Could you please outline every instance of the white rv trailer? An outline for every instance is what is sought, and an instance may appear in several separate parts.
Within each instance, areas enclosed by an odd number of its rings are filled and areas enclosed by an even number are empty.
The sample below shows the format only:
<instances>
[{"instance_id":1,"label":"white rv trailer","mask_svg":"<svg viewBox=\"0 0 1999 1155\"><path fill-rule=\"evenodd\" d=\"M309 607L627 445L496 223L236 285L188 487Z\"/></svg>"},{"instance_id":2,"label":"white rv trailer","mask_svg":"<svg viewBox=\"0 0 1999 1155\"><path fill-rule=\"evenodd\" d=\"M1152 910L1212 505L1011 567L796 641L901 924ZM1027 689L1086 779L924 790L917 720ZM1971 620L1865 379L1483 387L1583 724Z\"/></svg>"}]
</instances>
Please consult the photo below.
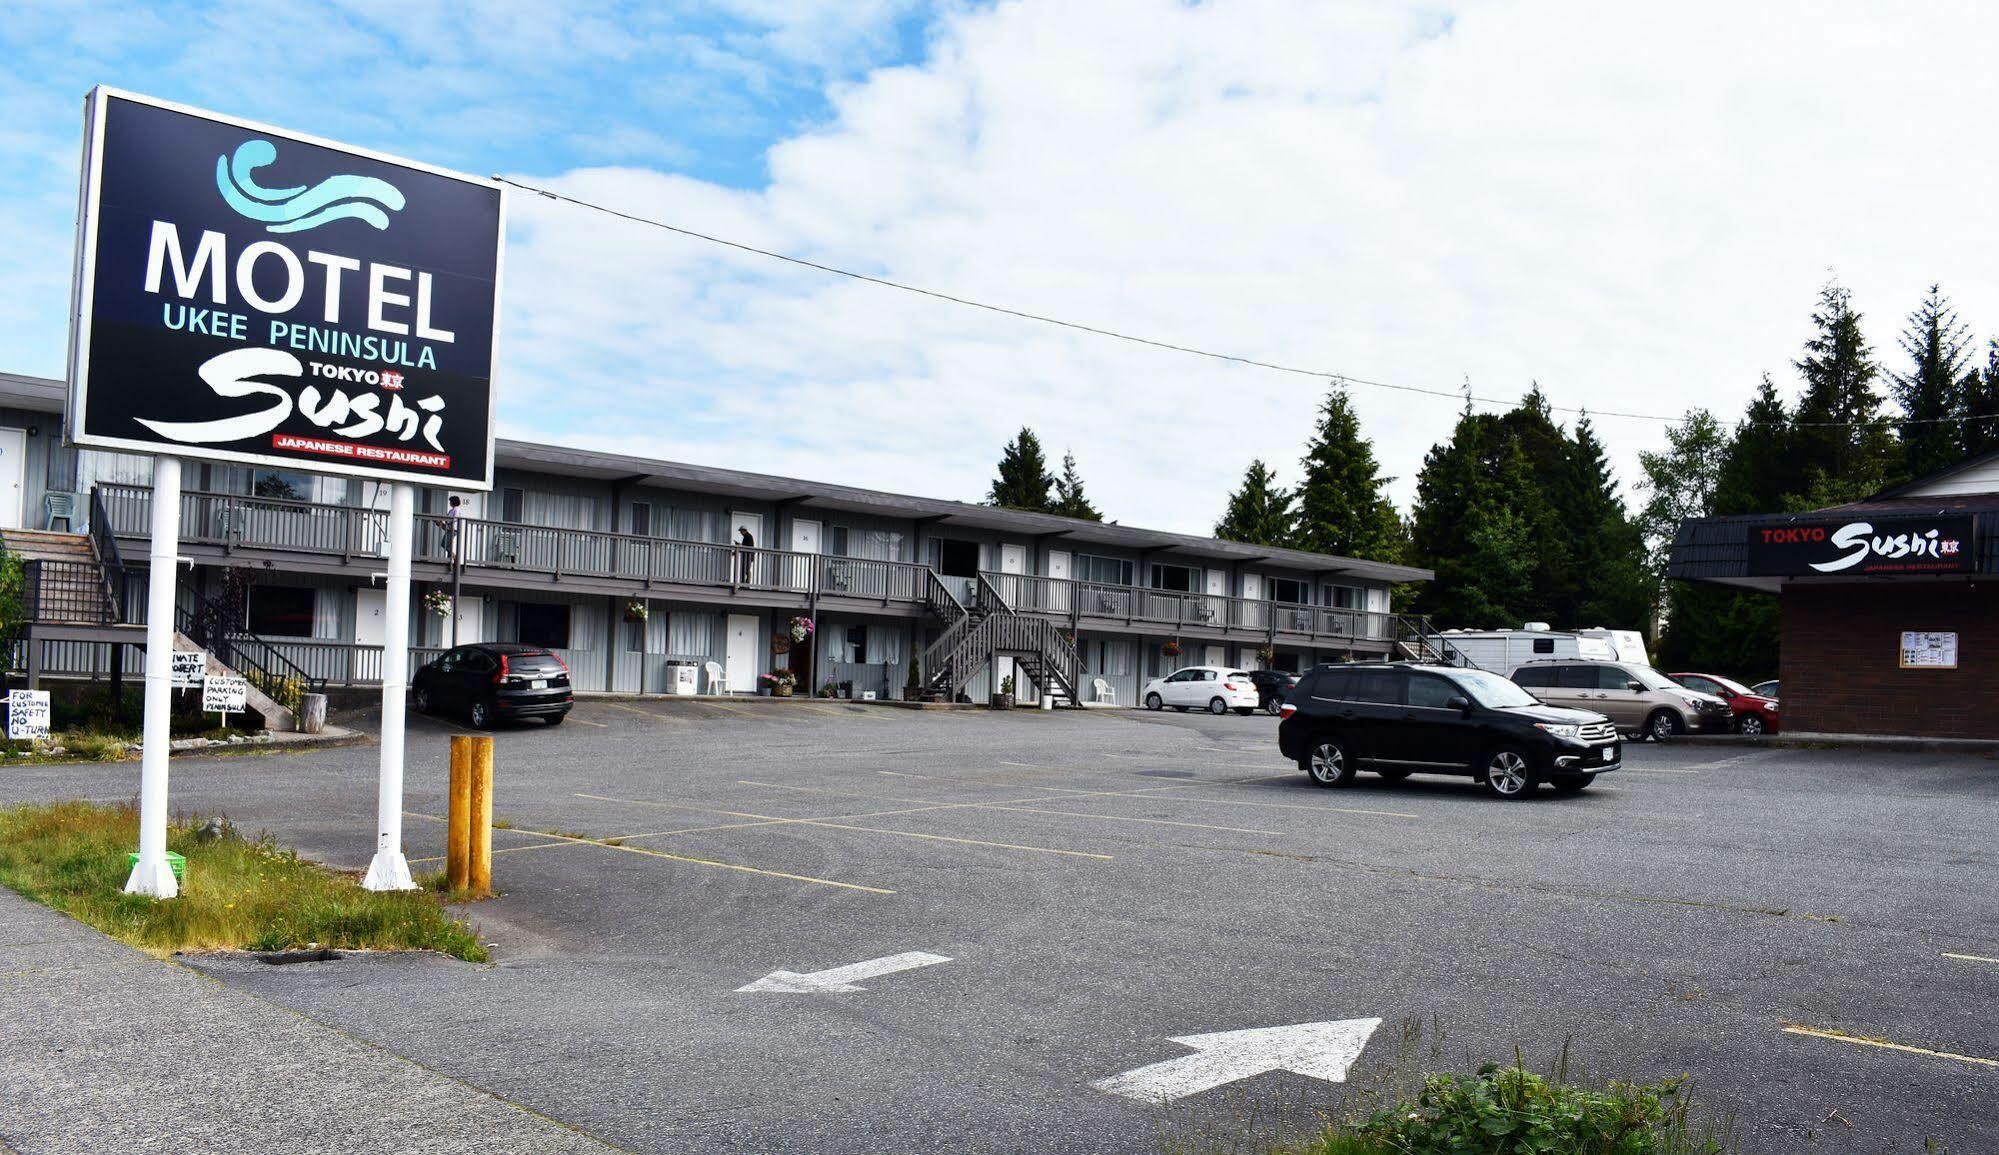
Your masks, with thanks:
<instances>
[{"instance_id":1,"label":"white rv trailer","mask_svg":"<svg viewBox=\"0 0 1999 1155\"><path fill-rule=\"evenodd\" d=\"M1593 635L1610 631L1570 632L1553 631L1546 622L1529 622L1519 629L1497 630L1445 630L1440 638L1473 666L1509 677L1513 670L1531 661L1570 658L1588 658L1617 661L1622 657L1608 640Z\"/></svg>"}]
</instances>

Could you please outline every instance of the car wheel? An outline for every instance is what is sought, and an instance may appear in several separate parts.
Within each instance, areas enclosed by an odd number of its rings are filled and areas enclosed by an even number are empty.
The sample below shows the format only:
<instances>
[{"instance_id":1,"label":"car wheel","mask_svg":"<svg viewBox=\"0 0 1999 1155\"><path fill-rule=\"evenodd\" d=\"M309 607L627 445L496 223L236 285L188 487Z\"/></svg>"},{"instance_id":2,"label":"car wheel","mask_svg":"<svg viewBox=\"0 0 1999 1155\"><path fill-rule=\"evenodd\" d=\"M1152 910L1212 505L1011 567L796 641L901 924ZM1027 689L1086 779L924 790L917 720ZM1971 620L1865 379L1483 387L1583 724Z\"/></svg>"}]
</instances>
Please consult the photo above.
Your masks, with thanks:
<instances>
[{"instance_id":1,"label":"car wheel","mask_svg":"<svg viewBox=\"0 0 1999 1155\"><path fill-rule=\"evenodd\" d=\"M1738 730L1742 735L1759 736L1765 733L1766 727L1760 716L1754 715L1744 715L1738 721Z\"/></svg>"},{"instance_id":2,"label":"car wheel","mask_svg":"<svg viewBox=\"0 0 1999 1155\"><path fill-rule=\"evenodd\" d=\"M1229 708L1225 700L1220 697L1214 697L1208 704L1208 710L1211 714L1218 715L1222 715L1228 712Z\"/></svg>"},{"instance_id":3,"label":"car wheel","mask_svg":"<svg viewBox=\"0 0 1999 1155\"><path fill-rule=\"evenodd\" d=\"M1316 743L1301 761L1301 765L1314 784L1323 787L1345 786L1352 781L1356 773L1355 768L1343 744L1336 740L1327 739Z\"/></svg>"},{"instance_id":4,"label":"car wheel","mask_svg":"<svg viewBox=\"0 0 1999 1155\"><path fill-rule=\"evenodd\" d=\"M1677 735L1681 732L1681 725L1678 715L1668 709L1661 709L1653 712L1647 719L1646 734L1654 741L1661 741Z\"/></svg>"},{"instance_id":5,"label":"car wheel","mask_svg":"<svg viewBox=\"0 0 1999 1155\"><path fill-rule=\"evenodd\" d=\"M1148 710L1157 711L1161 710L1163 706L1163 701L1160 695L1156 693L1147 694L1145 701L1145 705Z\"/></svg>"},{"instance_id":6,"label":"car wheel","mask_svg":"<svg viewBox=\"0 0 1999 1155\"><path fill-rule=\"evenodd\" d=\"M492 723L491 708L485 701L473 701L469 711L469 722L475 729L488 729Z\"/></svg>"},{"instance_id":7,"label":"car wheel","mask_svg":"<svg viewBox=\"0 0 1999 1155\"><path fill-rule=\"evenodd\" d=\"M1560 793L1575 793L1586 789L1594 782L1596 775L1592 773L1584 774L1564 774L1555 776L1552 780L1552 784Z\"/></svg>"},{"instance_id":8,"label":"car wheel","mask_svg":"<svg viewBox=\"0 0 1999 1155\"><path fill-rule=\"evenodd\" d=\"M1405 768L1391 767L1376 769L1375 773L1385 780L1398 781L1405 779L1413 772Z\"/></svg>"},{"instance_id":9,"label":"car wheel","mask_svg":"<svg viewBox=\"0 0 1999 1155\"><path fill-rule=\"evenodd\" d=\"M1279 700L1273 697L1266 700L1262 705L1263 710L1268 714L1273 716L1278 715L1281 711L1281 704Z\"/></svg>"},{"instance_id":10,"label":"car wheel","mask_svg":"<svg viewBox=\"0 0 1999 1155\"><path fill-rule=\"evenodd\" d=\"M413 692L412 705L416 713L428 715L432 712L432 700L430 692L427 688L420 687Z\"/></svg>"},{"instance_id":11,"label":"car wheel","mask_svg":"<svg viewBox=\"0 0 1999 1155\"><path fill-rule=\"evenodd\" d=\"M546 716L545 721L548 726L552 727L560 725L566 719L566 712Z\"/></svg>"},{"instance_id":12,"label":"car wheel","mask_svg":"<svg viewBox=\"0 0 1999 1155\"><path fill-rule=\"evenodd\" d=\"M1530 762L1524 751L1512 746L1503 746L1495 749L1488 755L1482 769L1482 780L1488 793L1496 797L1509 800L1523 798L1531 794L1537 781Z\"/></svg>"}]
</instances>

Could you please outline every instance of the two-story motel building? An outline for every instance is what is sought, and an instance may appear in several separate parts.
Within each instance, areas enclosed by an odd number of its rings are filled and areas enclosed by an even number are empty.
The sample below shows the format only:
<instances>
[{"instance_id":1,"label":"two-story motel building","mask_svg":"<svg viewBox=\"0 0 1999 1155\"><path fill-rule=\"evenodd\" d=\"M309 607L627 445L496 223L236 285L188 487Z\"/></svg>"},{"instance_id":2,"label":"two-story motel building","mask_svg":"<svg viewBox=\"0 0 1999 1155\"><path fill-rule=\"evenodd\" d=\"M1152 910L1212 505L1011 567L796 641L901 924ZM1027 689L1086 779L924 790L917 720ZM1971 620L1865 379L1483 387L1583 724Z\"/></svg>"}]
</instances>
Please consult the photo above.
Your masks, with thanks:
<instances>
[{"instance_id":1,"label":"two-story motel building","mask_svg":"<svg viewBox=\"0 0 1999 1155\"><path fill-rule=\"evenodd\" d=\"M1416 568L746 472L501 439L492 493L461 493L455 547L443 488L418 493L417 595L459 586L455 623L413 601L412 641L420 663L452 641L518 641L548 647L568 662L578 691L657 693L669 688L673 665L694 664L702 692L755 692L759 676L783 665L797 672L801 694L830 682L886 697L901 696L912 655L939 632L938 586L971 605L982 582L1020 614L1059 622L1081 657L1083 703L1134 705L1144 680L1192 663L1255 666L1266 647L1276 669L1299 670L1319 661L1420 654L1428 626L1393 609L1391 587L1432 577ZM380 675L387 485L322 475L189 462L184 484L181 553L194 563L181 589L183 615L234 587L230 625L319 684L363 686ZM151 498L149 458L64 447L61 435L63 382L0 373L0 526L89 532L98 563L143 564ZM37 662L43 675L94 675L109 665L109 644L47 642ZM130 623L143 614L143 582L111 583L114 617ZM815 621L813 640L785 651L776 640L800 616ZM962 690L981 701L1004 660Z\"/></svg>"}]
</instances>

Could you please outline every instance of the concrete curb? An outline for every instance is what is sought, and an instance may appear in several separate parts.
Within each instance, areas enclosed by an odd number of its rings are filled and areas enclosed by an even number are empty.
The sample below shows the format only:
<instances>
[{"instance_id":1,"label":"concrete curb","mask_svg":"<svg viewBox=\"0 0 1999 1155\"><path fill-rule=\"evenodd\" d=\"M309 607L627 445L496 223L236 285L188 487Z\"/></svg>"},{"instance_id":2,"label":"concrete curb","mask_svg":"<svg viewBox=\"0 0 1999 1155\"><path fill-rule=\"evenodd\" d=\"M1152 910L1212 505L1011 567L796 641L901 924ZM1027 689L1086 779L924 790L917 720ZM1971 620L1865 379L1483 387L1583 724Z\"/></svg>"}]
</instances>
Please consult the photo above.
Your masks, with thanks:
<instances>
[{"instance_id":1,"label":"concrete curb","mask_svg":"<svg viewBox=\"0 0 1999 1155\"><path fill-rule=\"evenodd\" d=\"M1908 736L1800 732L1789 734L1751 736L1747 735L1682 735L1669 740L1669 744L1716 746L1823 749L1852 749L1899 752L1981 754L1999 757L1999 740L1931 738Z\"/></svg>"}]
</instances>

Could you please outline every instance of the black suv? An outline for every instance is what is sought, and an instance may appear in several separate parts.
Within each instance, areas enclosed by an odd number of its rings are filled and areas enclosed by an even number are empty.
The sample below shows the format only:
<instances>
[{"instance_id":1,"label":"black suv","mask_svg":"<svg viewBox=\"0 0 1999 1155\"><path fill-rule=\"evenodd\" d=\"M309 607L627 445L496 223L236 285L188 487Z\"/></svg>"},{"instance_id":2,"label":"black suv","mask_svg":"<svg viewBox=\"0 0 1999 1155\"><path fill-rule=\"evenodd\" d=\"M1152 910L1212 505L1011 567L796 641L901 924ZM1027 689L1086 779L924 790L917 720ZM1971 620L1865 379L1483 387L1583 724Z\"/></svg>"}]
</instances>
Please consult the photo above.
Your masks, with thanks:
<instances>
[{"instance_id":1,"label":"black suv","mask_svg":"<svg viewBox=\"0 0 1999 1155\"><path fill-rule=\"evenodd\" d=\"M453 648L417 670L411 682L412 705L419 714L463 712L474 727L484 729L503 719L538 717L550 725L559 725L573 706L573 695L568 667L558 656L538 647L506 643L484 643Z\"/></svg>"},{"instance_id":2,"label":"black suv","mask_svg":"<svg viewBox=\"0 0 1999 1155\"><path fill-rule=\"evenodd\" d=\"M1249 673L1250 679L1259 692L1259 708L1268 714L1277 715L1301 675L1275 670L1256 670Z\"/></svg>"},{"instance_id":3,"label":"black suv","mask_svg":"<svg viewBox=\"0 0 1999 1155\"><path fill-rule=\"evenodd\" d=\"M1394 780L1415 772L1472 775L1494 796L1510 799L1528 796L1544 778L1565 793L1585 789L1598 774L1620 768L1618 731L1606 716L1592 712L1546 706L1509 680L1483 670L1395 663L1318 666L1303 677L1283 708L1279 731L1280 749L1322 787L1347 785L1362 766Z\"/></svg>"}]
</instances>

